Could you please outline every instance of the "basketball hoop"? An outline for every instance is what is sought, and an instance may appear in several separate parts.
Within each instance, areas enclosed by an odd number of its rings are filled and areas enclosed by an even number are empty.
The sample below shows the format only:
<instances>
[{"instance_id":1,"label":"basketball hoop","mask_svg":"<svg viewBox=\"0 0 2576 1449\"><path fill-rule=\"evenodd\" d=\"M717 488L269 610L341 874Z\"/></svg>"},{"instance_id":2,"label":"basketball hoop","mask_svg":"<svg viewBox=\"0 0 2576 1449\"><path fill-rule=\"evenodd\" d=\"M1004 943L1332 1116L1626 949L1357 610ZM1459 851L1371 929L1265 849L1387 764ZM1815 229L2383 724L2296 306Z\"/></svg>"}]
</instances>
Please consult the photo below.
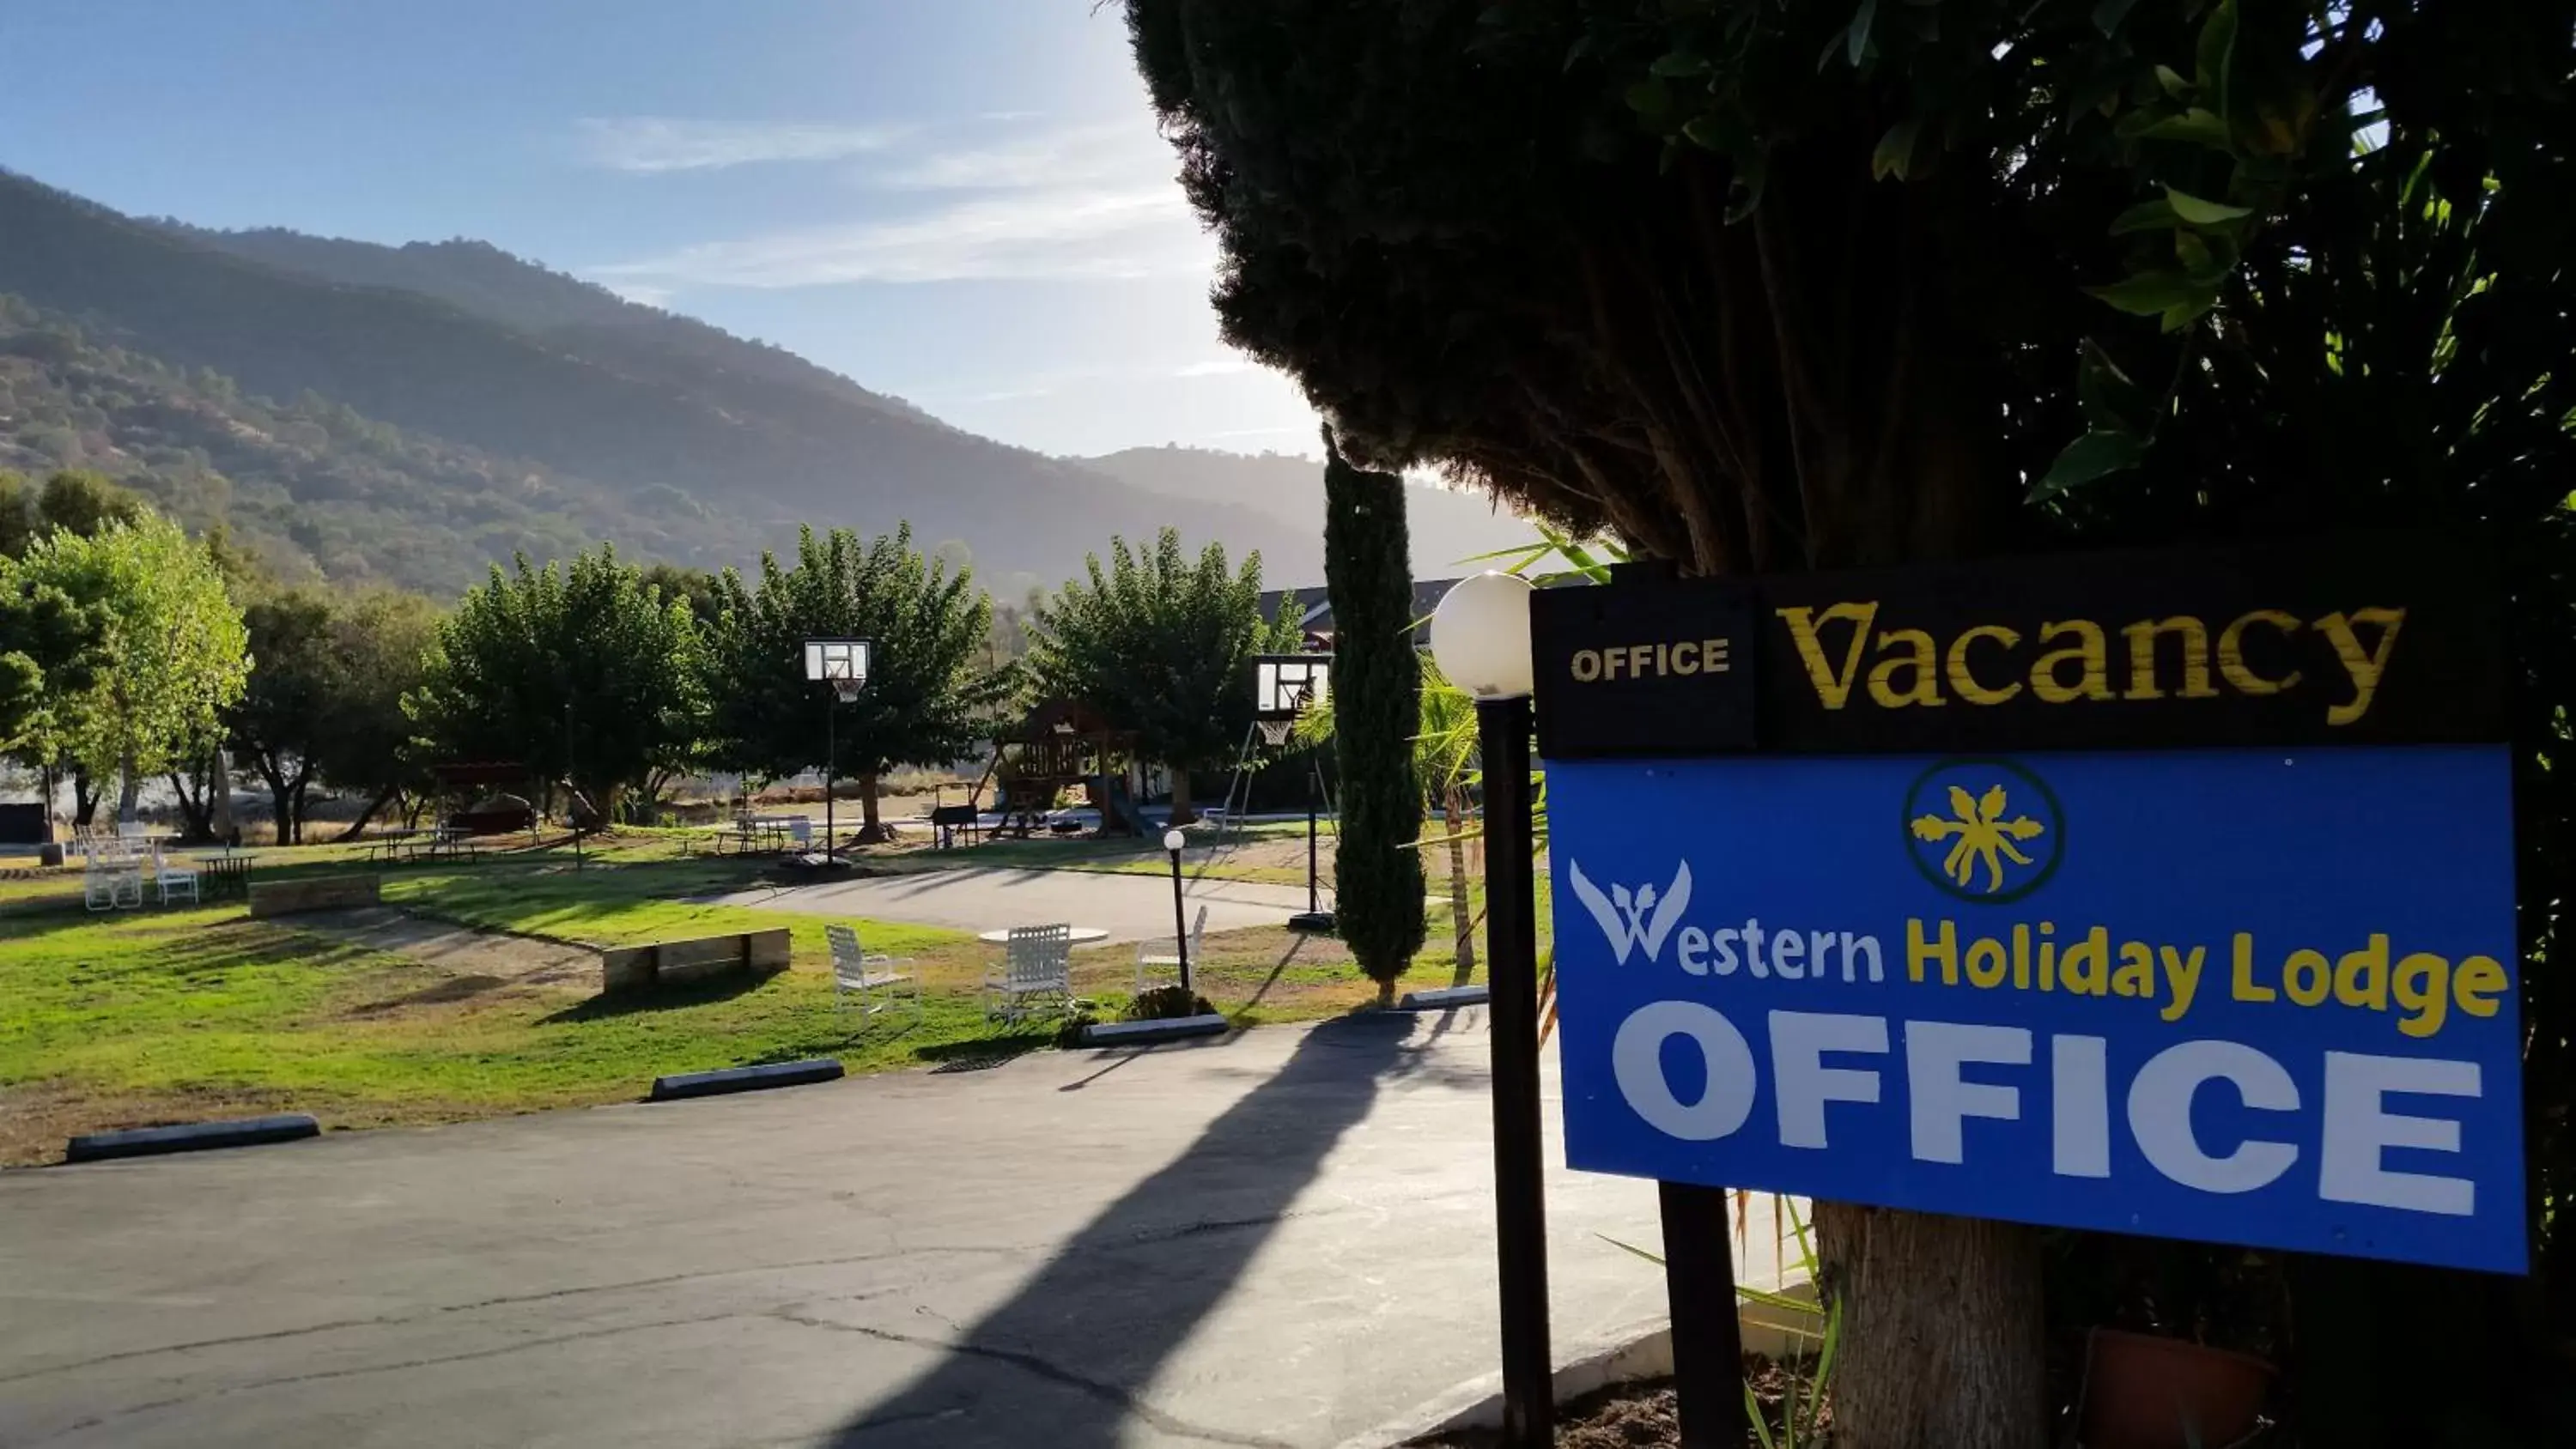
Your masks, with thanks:
<instances>
[{"instance_id":1,"label":"basketball hoop","mask_svg":"<svg viewBox=\"0 0 2576 1449\"><path fill-rule=\"evenodd\" d=\"M804 643L805 676L811 682L828 682L844 701L855 697L855 690L865 683L869 671L871 642L859 639L813 639Z\"/></svg>"},{"instance_id":2,"label":"basketball hoop","mask_svg":"<svg viewBox=\"0 0 2576 1449\"><path fill-rule=\"evenodd\" d=\"M861 679L849 678L835 678L830 681L832 688L840 703L847 704L855 701L863 691L865 682Z\"/></svg>"},{"instance_id":3,"label":"basketball hoop","mask_svg":"<svg viewBox=\"0 0 2576 1449\"><path fill-rule=\"evenodd\" d=\"M1277 719L1264 719L1256 722L1256 726L1264 743L1271 747L1280 747L1286 743L1293 728L1293 720Z\"/></svg>"}]
</instances>

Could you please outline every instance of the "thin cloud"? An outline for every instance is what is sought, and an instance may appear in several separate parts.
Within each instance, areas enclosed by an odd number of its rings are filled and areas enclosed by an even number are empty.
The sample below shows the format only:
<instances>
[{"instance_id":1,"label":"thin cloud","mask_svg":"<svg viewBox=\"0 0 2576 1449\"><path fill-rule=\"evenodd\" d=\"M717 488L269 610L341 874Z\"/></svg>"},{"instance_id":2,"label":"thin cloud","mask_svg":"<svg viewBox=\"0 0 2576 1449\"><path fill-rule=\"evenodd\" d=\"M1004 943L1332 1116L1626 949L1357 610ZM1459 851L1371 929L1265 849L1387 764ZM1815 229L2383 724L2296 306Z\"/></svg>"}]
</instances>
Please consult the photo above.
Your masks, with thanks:
<instances>
[{"instance_id":1,"label":"thin cloud","mask_svg":"<svg viewBox=\"0 0 2576 1449\"><path fill-rule=\"evenodd\" d=\"M992 144L928 151L869 174L863 179L890 188L925 190L1006 190L1057 189L1089 183L1169 181L1175 168L1171 154L1148 127L1123 122L1080 125Z\"/></svg>"},{"instance_id":2,"label":"thin cloud","mask_svg":"<svg viewBox=\"0 0 2576 1449\"><path fill-rule=\"evenodd\" d=\"M646 174L726 168L758 164L839 160L887 149L910 136L910 127L797 124L739 124L637 116L585 118L577 122L578 142L583 155L593 163L621 171Z\"/></svg>"},{"instance_id":3,"label":"thin cloud","mask_svg":"<svg viewBox=\"0 0 2576 1449\"><path fill-rule=\"evenodd\" d=\"M1191 363L1174 370L1170 375L1175 378L1189 379L1236 374L1252 370L1259 365L1246 358L1214 359Z\"/></svg>"},{"instance_id":4,"label":"thin cloud","mask_svg":"<svg viewBox=\"0 0 2576 1449\"><path fill-rule=\"evenodd\" d=\"M1098 192L1038 192L969 201L906 218L794 230L687 246L665 254L591 269L590 274L613 286L632 280L660 286L689 285L772 289L859 282L910 283L966 280L1124 279L1208 271L1212 251L1176 187Z\"/></svg>"},{"instance_id":5,"label":"thin cloud","mask_svg":"<svg viewBox=\"0 0 2576 1449\"><path fill-rule=\"evenodd\" d=\"M610 291L625 301L655 308L667 308L674 294L673 288L633 282L619 283L604 283Z\"/></svg>"}]
</instances>

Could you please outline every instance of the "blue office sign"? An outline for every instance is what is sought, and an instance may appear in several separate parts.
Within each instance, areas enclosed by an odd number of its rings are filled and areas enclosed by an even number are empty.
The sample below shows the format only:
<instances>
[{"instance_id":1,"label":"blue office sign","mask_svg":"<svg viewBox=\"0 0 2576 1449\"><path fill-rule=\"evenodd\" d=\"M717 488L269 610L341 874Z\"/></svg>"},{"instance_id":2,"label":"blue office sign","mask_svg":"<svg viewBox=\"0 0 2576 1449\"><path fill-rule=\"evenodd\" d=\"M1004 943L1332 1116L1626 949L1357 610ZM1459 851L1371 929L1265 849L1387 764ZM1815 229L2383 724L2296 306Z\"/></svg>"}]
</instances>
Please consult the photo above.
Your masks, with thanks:
<instances>
[{"instance_id":1,"label":"blue office sign","mask_svg":"<svg viewBox=\"0 0 2576 1449\"><path fill-rule=\"evenodd\" d=\"M2490 640L2458 637L2477 616L2454 595L2428 606L2395 575L2312 566L2275 598L2240 576L2211 610L2208 564L2186 557L2159 598L2153 569L2123 571L2135 618L2107 617L2047 588L1976 594L2015 602L1985 618L1944 619L1951 645L1867 644L1882 620L1937 638L1924 618L1971 592L1877 575L1866 597L1836 598L1832 575L1737 597L1670 632L1704 641L1719 614L1740 627L1735 711L1758 722L1731 750L1646 755L1632 720L1604 735L1620 748L1587 754L1577 727L1547 765L1567 1154L1577 1168L1963 1215L2516 1272L2527 1268L2509 749L2457 723L2498 720ZM2062 704L2224 705L2229 674L2266 708L2201 726L2202 749L2060 748L2036 711L1990 732L1945 716L1942 752L1901 750L1901 721L1832 719L1836 751L1801 748L1810 719L1850 708L1958 710L2043 678ZM1656 631L1613 610L1622 639L1587 643L1580 628L1539 629L1541 677L1577 678L1572 653ZM2341 671L2300 696L2319 718L2284 730L2275 703L2320 666ZM2427 726L2330 734L2387 705ZM2132 709L2074 730L2151 732L2153 715ZM1585 703L1561 686L1542 721L1580 719ZM2048 664L2029 646L2053 631L2072 653ZM2243 652L2251 626L2270 634L2268 656ZM2122 632L2160 653L2118 658ZM2451 691L2449 713L2417 690Z\"/></svg>"}]
</instances>

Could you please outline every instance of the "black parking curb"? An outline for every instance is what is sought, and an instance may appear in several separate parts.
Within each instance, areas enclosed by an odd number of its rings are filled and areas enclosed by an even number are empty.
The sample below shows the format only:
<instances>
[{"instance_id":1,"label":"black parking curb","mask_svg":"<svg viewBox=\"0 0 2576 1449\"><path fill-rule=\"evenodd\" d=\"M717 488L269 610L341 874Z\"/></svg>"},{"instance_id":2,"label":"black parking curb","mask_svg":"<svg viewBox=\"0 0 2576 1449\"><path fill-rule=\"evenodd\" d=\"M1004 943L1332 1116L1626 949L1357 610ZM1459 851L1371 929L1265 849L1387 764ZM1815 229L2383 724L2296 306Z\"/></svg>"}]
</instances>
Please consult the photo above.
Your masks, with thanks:
<instances>
[{"instance_id":1,"label":"black parking curb","mask_svg":"<svg viewBox=\"0 0 2576 1449\"><path fill-rule=\"evenodd\" d=\"M89 1133L67 1139L66 1161L75 1163L289 1141L319 1136L320 1128L315 1118L302 1114L277 1114L262 1117Z\"/></svg>"},{"instance_id":2,"label":"black parking curb","mask_svg":"<svg viewBox=\"0 0 2576 1449\"><path fill-rule=\"evenodd\" d=\"M846 1074L843 1065L838 1059L823 1058L664 1076L655 1079L648 1100L659 1102L838 1080Z\"/></svg>"}]
</instances>

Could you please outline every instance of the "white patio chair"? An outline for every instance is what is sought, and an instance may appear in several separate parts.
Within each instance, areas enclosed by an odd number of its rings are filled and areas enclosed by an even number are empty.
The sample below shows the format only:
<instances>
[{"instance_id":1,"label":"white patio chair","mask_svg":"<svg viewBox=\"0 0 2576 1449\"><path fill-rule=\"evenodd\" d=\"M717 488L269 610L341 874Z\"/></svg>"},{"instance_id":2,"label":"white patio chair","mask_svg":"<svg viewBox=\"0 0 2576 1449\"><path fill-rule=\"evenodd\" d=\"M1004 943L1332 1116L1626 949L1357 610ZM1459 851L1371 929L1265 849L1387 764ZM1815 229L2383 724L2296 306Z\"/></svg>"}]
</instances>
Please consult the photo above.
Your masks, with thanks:
<instances>
[{"instance_id":1,"label":"white patio chair","mask_svg":"<svg viewBox=\"0 0 2576 1449\"><path fill-rule=\"evenodd\" d=\"M800 816L786 822L785 836L788 843L800 851L810 848L814 829L813 822L808 818Z\"/></svg>"},{"instance_id":2,"label":"white patio chair","mask_svg":"<svg viewBox=\"0 0 2576 1449\"><path fill-rule=\"evenodd\" d=\"M923 1008L920 982L915 974L891 969L912 964L909 960L865 952L853 928L838 924L826 927L834 973L836 1014L845 1006L853 1004L860 1013L862 1025L881 1012L895 1009L908 995L916 1023L920 1020Z\"/></svg>"},{"instance_id":3,"label":"white patio chair","mask_svg":"<svg viewBox=\"0 0 2576 1449\"><path fill-rule=\"evenodd\" d=\"M1135 995L1141 996L1146 989L1147 968L1171 967L1176 976L1183 959L1180 955L1159 953L1152 949L1160 943L1158 938L1138 942ZM1201 948L1207 917L1207 907L1202 904L1192 925L1188 942L1188 959L1195 962L1201 960Z\"/></svg>"},{"instance_id":4,"label":"white patio chair","mask_svg":"<svg viewBox=\"0 0 2576 1449\"><path fill-rule=\"evenodd\" d=\"M1026 1016L1026 1003L1032 1000L1050 1000L1060 1009L1070 1009L1072 998L1070 979L1071 925L1059 924L1010 928L1007 936L1002 971L986 975L987 1017L1015 1024Z\"/></svg>"},{"instance_id":5,"label":"white patio chair","mask_svg":"<svg viewBox=\"0 0 2576 1449\"><path fill-rule=\"evenodd\" d=\"M143 899L140 866L137 862L100 860L84 871L84 904L93 912L139 907Z\"/></svg>"},{"instance_id":6,"label":"white patio chair","mask_svg":"<svg viewBox=\"0 0 2576 1449\"><path fill-rule=\"evenodd\" d=\"M159 903L168 906L175 895L184 892L190 904L201 904L199 872L192 867L170 862L156 843L152 848L150 865ZM140 881L138 872L136 891L139 905Z\"/></svg>"}]
</instances>

